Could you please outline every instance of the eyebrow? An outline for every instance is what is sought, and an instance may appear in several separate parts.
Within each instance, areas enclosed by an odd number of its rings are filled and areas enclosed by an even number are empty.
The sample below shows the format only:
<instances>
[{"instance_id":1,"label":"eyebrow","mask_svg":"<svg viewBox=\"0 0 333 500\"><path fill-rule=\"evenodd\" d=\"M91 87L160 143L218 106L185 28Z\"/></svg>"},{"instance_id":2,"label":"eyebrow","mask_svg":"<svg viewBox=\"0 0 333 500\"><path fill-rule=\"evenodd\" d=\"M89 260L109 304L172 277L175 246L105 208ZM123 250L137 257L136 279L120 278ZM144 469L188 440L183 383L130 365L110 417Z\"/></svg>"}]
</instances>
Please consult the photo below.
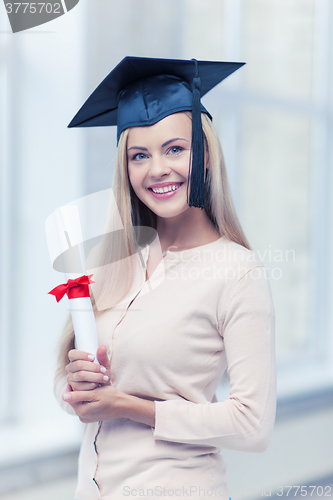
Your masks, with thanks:
<instances>
[{"instance_id":1,"label":"eyebrow","mask_svg":"<svg viewBox=\"0 0 333 500\"><path fill-rule=\"evenodd\" d=\"M175 141L179 140L183 140L187 142L191 142L190 141L184 138L173 138L169 140L162 144L162 148ZM148 151L148 149L144 147L133 146L129 148L128 149L127 151L134 149L144 151Z\"/></svg>"},{"instance_id":2,"label":"eyebrow","mask_svg":"<svg viewBox=\"0 0 333 500\"><path fill-rule=\"evenodd\" d=\"M134 149L136 149L144 151L148 151L148 149L143 147L131 146L133 147L128 148L127 151Z\"/></svg>"},{"instance_id":3,"label":"eyebrow","mask_svg":"<svg viewBox=\"0 0 333 500\"><path fill-rule=\"evenodd\" d=\"M162 147L164 147L173 142L179 140L183 140L187 142L191 142L187 140L188 139L182 138L178 137L180 138L174 138L169 140L162 144Z\"/></svg>"}]
</instances>

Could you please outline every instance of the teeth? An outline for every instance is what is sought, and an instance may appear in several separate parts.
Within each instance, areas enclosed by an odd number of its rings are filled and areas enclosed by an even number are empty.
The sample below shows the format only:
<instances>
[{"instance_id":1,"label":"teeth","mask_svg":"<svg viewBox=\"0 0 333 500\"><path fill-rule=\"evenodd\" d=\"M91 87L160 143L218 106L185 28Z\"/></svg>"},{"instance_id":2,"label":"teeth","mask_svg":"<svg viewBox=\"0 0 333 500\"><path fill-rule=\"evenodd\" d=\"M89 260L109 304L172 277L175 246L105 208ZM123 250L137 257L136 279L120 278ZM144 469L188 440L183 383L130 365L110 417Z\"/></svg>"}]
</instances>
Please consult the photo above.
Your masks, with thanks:
<instances>
[{"instance_id":1,"label":"teeth","mask_svg":"<svg viewBox=\"0 0 333 500\"><path fill-rule=\"evenodd\" d=\"M171 185L173 186L169 186L162 188L152 188L152 191L155 193L164 193L176 190L177 189L181 186L179 185Z\"/></svg>"}]
</instances>

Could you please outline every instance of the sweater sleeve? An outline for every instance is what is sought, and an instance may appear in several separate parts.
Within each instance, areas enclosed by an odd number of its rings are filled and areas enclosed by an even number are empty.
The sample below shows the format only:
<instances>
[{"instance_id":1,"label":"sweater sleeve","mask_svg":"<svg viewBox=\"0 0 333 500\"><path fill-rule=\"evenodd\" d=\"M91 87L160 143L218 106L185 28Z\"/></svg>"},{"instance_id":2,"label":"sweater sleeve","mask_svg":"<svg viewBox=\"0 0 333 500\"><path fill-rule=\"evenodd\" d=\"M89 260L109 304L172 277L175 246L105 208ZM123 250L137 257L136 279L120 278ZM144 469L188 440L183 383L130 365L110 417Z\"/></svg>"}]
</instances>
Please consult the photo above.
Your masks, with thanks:
<instances>
[{"instance_id":1,"label":"sweater sleeve","mask_svg":"<svg viewBox=\"0 0 333 500\"><path fill-rule=\"evenodd\" d=\"M230 395L224 402L195 403L185 400L155 401L155 428L153 432L154 439L244 451L261 452L267 449L274 424L276 404L276 382L274 336L275 316L266 266L260 265L246 272L238 281L225 306L221 308L219 327L219 332L223 337L230 381Z\"/></svg>"}]
</instances>

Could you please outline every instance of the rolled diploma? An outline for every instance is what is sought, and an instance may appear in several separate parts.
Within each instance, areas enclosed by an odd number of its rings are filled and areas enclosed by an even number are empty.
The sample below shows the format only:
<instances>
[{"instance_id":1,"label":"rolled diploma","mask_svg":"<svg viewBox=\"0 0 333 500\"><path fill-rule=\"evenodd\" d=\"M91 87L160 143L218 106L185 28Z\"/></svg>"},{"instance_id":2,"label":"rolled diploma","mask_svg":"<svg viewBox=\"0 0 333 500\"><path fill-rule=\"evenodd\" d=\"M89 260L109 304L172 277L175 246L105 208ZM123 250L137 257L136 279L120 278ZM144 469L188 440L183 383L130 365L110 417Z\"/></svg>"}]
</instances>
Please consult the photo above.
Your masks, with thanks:
<instances>
[{"instance_id":1,"label":"rolled diploma","mask_svg":"<svg viewBox=\"0 0 333 500\"><path fill-rule=\"evenodd\" d=\"M98 363L96 354L98 347L98 338L96 324L92 305L90 297L70 298L69 303L73 325L75 336L77 349L83 351L93 354L95 358L94 362ZM54 212L56 229L60 253L65 252L70 247L83 242L82 233L79 215L79 211L77 206L65 206L58 209ZM85 259L82 245L80 248L81 273L64 273L66 282L70 279L74 279L86 274Z\"/></svg>"},{"instance_id":2,"label":"rolled diploma","mask_svg":"<svg viewBox=\"0 0 333 500\"><path fill-rule=\"evenodd\" d=\"M83 351L93 354L95 357L95 362L98 363L96 355L98 347L98 341L96 325L93 309L90 297L77 298L69 299L69 303L75 335L77 349Z\"/></svg>"}]
</instances>

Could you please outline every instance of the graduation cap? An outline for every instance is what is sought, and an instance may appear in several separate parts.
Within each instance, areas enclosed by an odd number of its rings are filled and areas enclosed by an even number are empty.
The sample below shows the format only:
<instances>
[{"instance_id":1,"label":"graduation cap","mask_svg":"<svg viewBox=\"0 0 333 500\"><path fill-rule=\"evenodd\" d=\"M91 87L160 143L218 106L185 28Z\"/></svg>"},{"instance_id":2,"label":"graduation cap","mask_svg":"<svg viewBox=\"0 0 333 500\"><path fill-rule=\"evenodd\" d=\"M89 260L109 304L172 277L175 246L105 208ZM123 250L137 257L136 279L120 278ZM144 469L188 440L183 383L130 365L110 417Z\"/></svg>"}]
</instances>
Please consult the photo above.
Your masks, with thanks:
<instances>
[{"instance_id":1,"label":"graduation cap","mask_svg":"<svg viewBox=\"0 0 333 500\"><path fill-rule=\"evenodd\" d=\"M204 208L205 201L204 178L204 144L201 117L201 112L205 113L212 119L209 113L200 102L201 97L232 73L241 67L244 63L167 59L163 59L136 57L125 57L107 76L93 92L67 127L88 127L117 125L117 141L124 129L131 127L152 125L171 114L183 111L192 111L192 160L190 184L189 206Z\"/></svg>"}]
</instances>

